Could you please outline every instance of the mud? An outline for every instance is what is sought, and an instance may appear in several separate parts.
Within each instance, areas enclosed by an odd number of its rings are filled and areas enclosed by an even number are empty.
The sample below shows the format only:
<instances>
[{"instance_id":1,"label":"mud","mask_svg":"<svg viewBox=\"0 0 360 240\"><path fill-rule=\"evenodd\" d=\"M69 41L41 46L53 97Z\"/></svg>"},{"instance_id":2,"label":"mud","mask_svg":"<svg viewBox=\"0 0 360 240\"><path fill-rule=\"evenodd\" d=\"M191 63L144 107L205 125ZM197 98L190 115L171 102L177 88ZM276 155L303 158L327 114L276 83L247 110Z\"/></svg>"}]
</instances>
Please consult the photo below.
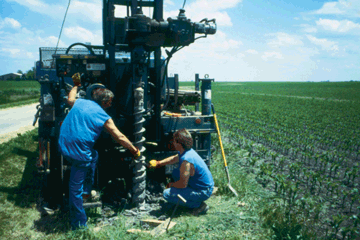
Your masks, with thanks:
<instances>
[{"instance_id":1,"label":"mud","mask_svg":"<svg viewBox=\"0 0 360 240\"><path fill-rule=\"evenodd\" d=\"M118 215L122 215L128 217L127 223L129 226L139 224L140 219L147 218L157 219L160 220L164 220L169 217L172 212L174 205L166 202L162 196L165 186L163 183L159 183L155 181L149 181L146 188L145 195L145 204L138 206L133 206L131 203L130 196L122 197L115 199L116 193L112 199L112 202L108 201L105 201L101 210L101 217L97 219L97 225L100 226L109 225L113 225L116 221L118 219ZM146 230L151 226L142 225L142 228Z\"/></svg>"}]
</instances>

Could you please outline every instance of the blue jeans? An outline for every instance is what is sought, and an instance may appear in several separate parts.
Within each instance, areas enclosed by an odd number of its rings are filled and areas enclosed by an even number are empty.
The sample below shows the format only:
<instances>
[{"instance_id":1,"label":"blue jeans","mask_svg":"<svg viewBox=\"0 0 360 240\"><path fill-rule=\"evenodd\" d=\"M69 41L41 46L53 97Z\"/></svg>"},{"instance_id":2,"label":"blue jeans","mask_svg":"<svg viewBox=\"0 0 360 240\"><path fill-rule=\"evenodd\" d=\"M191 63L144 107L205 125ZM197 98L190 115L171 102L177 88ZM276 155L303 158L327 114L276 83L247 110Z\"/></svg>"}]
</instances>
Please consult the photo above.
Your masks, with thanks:
<instances>
[{"instance_id":1,"label":"blue jeans","mask_svg":"<svg viewBox=\"0 0 360 240\"><path fill-rule=\"evenodd\" d=\"M176 188L172 187L164 190L163 195L164 198L169 202L175 204L177 203L179 199L177 196L178 193L180 195L188 202L184 203L181 201L179 201L179 205L184 206L190 208L196 208L200 206L202 202L208 199L211 195L213 191L213 187L209 187L208 189L202 190L197 190L193 189L188 186L188 187L180 189L181 188ZM172 173L172 178L173 176L174 181L178 181L180 178L180 173L179 169L175 169Z\"/></svg>"},{"instance_id":2,"label":"blue jeans","mask_svg":"<svg viewBox=\"0 0 360 240\"><path fill-rule=\"evenodd\" d=\"M87 227L87 219L83 205L83 201L82 194L91 194L92 186L94 181L94 177L96 165L96 160L87 167L82 167L72 166L71 169L69 184L69 197L70 219L70 223L73 230L77 229L80 227Z\"/></svg>"}]
</instances>

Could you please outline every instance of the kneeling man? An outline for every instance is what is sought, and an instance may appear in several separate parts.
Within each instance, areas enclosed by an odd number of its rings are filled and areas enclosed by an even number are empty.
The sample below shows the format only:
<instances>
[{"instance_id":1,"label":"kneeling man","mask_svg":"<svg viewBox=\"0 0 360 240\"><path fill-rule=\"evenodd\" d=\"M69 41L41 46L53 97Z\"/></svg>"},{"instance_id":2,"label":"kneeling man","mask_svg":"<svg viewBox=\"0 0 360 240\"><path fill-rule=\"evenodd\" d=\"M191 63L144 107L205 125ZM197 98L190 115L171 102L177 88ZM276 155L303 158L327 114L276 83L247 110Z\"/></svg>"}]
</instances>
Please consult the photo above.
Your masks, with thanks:
<instances>
[{"instance_id":1,"label":"kneeling man","mask_svg":"<svg viewBox=\"0 0 360 240\"><path fill-rule=\"evenodd\" d=\"M150 162L150 167L155 168L164 166L170 164L179 163L179 168L174 170L172 175L175 182L170 182L167 186L168 188L164 190L163 195L165 199L169 202L176 204L178 200L177 194L179 194L188 201L185 203L180 202L179 204L187 207L193 209L193 215L205 214L209 208L204 201L210 198L214 187L214 183L212 175L204 161L197 153L196 151L192 149L193 141L191 134L185 129L181 129L174 133L173 138L173 143L174 147L178 152L178 154L164 159L160 161L152 160Z\"/></svg>"}]
</instances>

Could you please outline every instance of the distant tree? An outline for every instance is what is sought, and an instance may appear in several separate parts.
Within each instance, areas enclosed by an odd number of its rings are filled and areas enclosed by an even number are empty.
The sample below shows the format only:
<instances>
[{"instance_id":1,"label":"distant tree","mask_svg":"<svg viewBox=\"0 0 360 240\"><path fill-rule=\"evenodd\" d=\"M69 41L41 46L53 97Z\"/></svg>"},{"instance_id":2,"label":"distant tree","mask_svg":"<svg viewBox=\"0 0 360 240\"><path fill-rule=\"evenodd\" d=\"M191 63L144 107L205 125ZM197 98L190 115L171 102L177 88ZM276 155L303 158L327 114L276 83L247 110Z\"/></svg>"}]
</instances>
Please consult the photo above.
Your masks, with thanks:
<instances>
[{"instance_id":1,"label":"distant tree","mask_svg":"<svg viewBox=\"0 0 360 240\"><path fill-rule=\"evenodd\" d=\"M23 74L22 70L18 70L17 73L22 74Z\"/></svg>"},{"instance_id":2,"label":"distant tree","mask_svg":"<svg viewBox=\"0 0 360 240\"><path fill-rule=\"evenodd\" d=\"M35 79L34 72L35 68L33 66L31 69L26 72L26 79L30 80L34 80Z\"/></svg>"}]
</instances>

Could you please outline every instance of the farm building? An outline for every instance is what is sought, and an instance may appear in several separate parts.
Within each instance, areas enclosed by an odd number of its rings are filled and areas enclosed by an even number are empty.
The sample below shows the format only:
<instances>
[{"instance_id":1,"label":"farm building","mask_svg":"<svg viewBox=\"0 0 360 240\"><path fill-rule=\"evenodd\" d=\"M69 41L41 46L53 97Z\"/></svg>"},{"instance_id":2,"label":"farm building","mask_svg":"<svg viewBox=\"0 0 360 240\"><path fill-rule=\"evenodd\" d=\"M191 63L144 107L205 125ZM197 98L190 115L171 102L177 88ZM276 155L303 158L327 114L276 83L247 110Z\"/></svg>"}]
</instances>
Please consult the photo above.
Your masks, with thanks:
<instances>
[{"instance_id":1,"label":"farm building","mask_svg":"<svg viewBox=\"0 0 360 240\"><path fill-rule=\"evenodd\" d=\"M23 74L17 73L7 73L9 74L0 75L0 81L13 80L14 80L18 77L20 77L21 78Z\"/></svg>"}]
</instances>

